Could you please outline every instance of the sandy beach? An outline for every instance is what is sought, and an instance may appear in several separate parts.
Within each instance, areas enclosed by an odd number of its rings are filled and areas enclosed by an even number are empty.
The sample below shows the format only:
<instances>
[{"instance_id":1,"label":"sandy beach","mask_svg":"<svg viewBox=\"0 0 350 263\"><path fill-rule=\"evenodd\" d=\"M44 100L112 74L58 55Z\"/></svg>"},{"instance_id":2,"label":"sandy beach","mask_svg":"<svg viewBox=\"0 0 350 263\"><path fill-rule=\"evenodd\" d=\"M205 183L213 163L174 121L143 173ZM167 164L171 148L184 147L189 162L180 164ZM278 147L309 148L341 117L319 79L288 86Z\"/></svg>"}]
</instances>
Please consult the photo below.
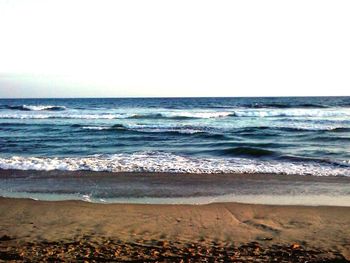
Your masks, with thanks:
<instances>
[{"instance_id":1,"label":"sandy beach","mask_svg":"<svg viewBox=\"0 0 350 263\"><path fill-rule=\"evenodd\" d=\"M84 259L92 259L95 255L95 261L109 260L113 261L134 260L135 262L150 261L178 262L182 259L203 261L198 247L207 248L208 257L214 252L209 250L215 248L222 251L215 258L223 257L224 261L234 261L234 258L246 261L253 261L259 259L263 262L281 256L287 262L298 262L308 258L313 262L325 259L336 262L345 262L350 259L350 207L308 206L288 206L256 205L233 203L217 203L205 205L158 205L136 204L97 204L79 201L58 201L54 202L23 199L0 198L0 231L1 247L0 260L11 259L21 261L60 259L64 261L77 260L87 248L90 252ZM178 257L172 259L171 252ZM275 249L280 253L272 254ZM197 249L188 250L192 246ZM284 257L282 251L286 251Z\"/></svg>"},{"instance_id":2,"label":"sandy beach","mask_svg":"<svg viewBox=\"0 0 350 263\"><path fill-rule=\"evenodd\" d=\"M0 29L1 35L0 58L0 262L82 262L145 262L194 263L201 262L350 263L350 34L350 1L201 1L110 1L76 1L0 0Z\"/></svg>"}]
</instances>

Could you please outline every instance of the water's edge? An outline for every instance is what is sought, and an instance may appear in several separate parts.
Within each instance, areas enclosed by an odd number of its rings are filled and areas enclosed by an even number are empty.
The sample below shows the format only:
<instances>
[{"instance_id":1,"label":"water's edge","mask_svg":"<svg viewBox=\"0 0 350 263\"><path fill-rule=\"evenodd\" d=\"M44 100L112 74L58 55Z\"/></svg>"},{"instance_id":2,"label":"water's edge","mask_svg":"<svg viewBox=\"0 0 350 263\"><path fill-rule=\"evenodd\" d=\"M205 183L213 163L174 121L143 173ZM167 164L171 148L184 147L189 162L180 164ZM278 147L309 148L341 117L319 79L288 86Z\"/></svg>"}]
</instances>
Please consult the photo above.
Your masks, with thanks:
<instances>
[{"instance_id":1,"label":"water's edge","mask_svg":"<svg viewBox=\"0 0 350 263\"><path fill-rule=\"evenodd\" d=\"M0 170L0 196L16 198L28 198L39 200L57 201L62 200L79 200L97 203L128 203L161 204L204 204L222 202L233 202L259 204L284 205L317 205L350 206L350 177L323 177L275 174L195 174L173 173L118 173L83 171L36 171Z\"/></svg>"}]
</instances>

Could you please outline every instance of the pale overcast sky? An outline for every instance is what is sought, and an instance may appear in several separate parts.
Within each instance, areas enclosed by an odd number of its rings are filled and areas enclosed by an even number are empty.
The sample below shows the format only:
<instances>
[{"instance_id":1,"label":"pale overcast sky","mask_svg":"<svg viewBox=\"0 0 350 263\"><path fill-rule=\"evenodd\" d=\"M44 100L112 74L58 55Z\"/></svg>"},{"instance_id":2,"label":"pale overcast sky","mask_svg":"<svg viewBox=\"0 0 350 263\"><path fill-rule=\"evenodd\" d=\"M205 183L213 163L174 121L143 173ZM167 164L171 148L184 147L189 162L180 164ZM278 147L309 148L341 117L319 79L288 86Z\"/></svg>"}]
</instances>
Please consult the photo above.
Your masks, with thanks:
<instances>
[{"instance_id":1,"label":"pale overcast sky","mask_svg":"<svg viewBox=\"0 0 350 263\"><path fill-rule=\"evenodd\" d=\"M201 0L151 1L65 0L0 0L0 97L108 97L131 96L266 96L301 95L350 95L350 1L324 0L259 0L211 1Z\"/></svg>"}]
</instances>

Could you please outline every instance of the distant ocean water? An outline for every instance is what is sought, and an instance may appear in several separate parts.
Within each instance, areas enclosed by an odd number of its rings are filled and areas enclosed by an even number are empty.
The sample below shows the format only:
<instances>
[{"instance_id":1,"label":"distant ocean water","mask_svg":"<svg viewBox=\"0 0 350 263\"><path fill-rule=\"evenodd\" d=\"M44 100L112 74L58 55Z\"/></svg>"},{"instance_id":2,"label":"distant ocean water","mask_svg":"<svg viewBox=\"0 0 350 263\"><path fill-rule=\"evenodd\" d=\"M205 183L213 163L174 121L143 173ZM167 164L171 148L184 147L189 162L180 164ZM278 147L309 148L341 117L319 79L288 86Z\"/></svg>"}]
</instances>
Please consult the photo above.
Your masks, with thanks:
<instances>
[{"instance_id":1,"label":"distant ocean water","mask_svg":"<svg viewBox=\"0 0 350 263\"><path fill-rule=\"evenodd\" d=\"M0 169L35 170L76 170L126 172L213 173L268 173L325 176L350 176L350 97L287 97L283 98L139 98L95 99L0 99Z\"/></svg>"}]
</instances>

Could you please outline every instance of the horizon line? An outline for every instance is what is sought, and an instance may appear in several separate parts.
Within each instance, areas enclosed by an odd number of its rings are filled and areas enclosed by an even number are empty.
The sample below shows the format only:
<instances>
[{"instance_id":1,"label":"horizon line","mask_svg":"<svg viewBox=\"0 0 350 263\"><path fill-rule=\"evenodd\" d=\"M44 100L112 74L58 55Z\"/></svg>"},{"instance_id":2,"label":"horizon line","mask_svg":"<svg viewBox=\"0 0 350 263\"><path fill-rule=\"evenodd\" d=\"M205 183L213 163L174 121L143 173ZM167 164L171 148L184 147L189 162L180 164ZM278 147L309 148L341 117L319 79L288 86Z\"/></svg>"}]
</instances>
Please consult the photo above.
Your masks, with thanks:
<instances>
[{"instance_id":1,"label":"horizon line","mask_svg":"<svg viewBox=\"0 0 350 263\"><path fill-rule=\"evenodd\" d=\"M312 98L335 97L350 97L350 95L317 95L313 96L309 95L298 95L288 96L284 95L282 96L200 96L196 97L192 96L168 96L170 97L164 96L158 96L160 97L154 96L144 96L136 97L138 96L108 97L3 97L5 98L0 97L0 99L6 100L17 99L176 99L187 98L191 99L214 98Z\"/></svg>"}]
</instances>

